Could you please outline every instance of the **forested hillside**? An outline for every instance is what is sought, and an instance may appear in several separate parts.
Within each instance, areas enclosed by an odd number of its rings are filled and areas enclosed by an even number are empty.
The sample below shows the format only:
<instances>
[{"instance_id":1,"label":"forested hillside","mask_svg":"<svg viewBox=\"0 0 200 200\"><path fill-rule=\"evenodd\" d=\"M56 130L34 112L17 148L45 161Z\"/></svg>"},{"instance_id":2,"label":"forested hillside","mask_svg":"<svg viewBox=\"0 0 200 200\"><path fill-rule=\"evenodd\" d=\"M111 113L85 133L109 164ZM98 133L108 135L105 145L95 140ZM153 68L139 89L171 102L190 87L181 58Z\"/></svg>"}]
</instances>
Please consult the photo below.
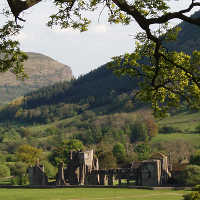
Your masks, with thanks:
<instances>
[{"instance_id":1,"label":"forested hillside","mask_svg":"<svg viewBox=\"0 0 200 200\"><path fill-rule=\"evenodd\" d=\"M167 44L168 48L173 50L186 52L186 53L190 54L195 50L200 50L200 36L199 38L200 32L200 27L195 25L192 25L188 23L185 22L180 24L177 26L181 28L181 31L180 31L176 41L171 42ZM194 18L196 18L200 17L200 10L193 15Z\"/></svg>"},{"instance_id":2,"label":"forested hillside","mask_svg":"<svg viewBox=\"0 0 200 200\"><path fill-rule=\"evenodd\" d=\"M7 106L2 109L0 113L0 118L1 122L10 120L14 121L18 121L30 123L45 123L56 120L74 116L81 113L86 110L91 109L95 109L98 107L103 107L100 109L103 114L114 112L125 111L130 111L134 109L139 105L132 101L137 87L136 80L132 79L128 76L119 78L114 75L111 70L107 70L106 66L103 66L93 71L84 76L70 82L61 82L48 87L37 90L25 95L25 97L12 102ZM102 108L106 106L106 109Z\"/></svg>"}]
</instances>

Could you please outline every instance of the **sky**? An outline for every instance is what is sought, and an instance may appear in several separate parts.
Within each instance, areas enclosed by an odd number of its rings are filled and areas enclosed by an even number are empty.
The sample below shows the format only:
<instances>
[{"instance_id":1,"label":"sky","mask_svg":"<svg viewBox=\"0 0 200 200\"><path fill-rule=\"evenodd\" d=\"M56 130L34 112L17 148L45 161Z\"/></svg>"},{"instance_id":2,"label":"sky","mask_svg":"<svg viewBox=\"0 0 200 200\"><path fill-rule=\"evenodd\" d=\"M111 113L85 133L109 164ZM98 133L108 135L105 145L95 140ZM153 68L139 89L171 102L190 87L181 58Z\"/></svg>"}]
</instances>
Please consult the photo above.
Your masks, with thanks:
<instances>
[{"instance_id":1,"label":"sky","mask_svg":"<svg viewBox=\"0 0 200 200\"><path fill-rule=\"evenodd\" d=\"M22 17L26 19L23 31L16 37L20 42L22 51L41 53L71 67L73 75L76 77L85 74L98 67L110 61L113 56L121 55L125 53L134 51L135 45L134 35L141 30L138 25L134 22L127 26L119 25L110 25L106 20L106 11L103 12L99 20L98 21L99 11L89 15L93 22L89 27L89 31L81 33L70 29L62 29L58 28L50 29L46 24L50 15L55 13L55 8L53 4L49 3L51 1L45 0L44 1L36 5L24 13ZM178 10L186 7L192 1L188 0L171 0L170 3L172 10ZM1 0L0 6L6 5L6 0ZM175 20L171 22L174 25L180 22ZM1 19L0 21L1 25L3 22Z\"/></svg>"}]
</instances>

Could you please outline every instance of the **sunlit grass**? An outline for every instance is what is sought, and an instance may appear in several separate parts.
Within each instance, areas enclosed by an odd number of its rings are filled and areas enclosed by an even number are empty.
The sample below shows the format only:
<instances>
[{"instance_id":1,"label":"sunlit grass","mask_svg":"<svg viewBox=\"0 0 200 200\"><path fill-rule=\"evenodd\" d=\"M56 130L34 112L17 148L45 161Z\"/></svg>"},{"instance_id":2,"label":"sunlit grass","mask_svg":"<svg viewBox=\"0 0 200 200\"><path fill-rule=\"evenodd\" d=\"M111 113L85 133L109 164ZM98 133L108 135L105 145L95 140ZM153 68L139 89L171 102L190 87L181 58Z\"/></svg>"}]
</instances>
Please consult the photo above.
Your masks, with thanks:
<instances>
[{"instance_id":1,"label":"sunlit grass","mask_svg":"<svg viewBox=\"0 0 200 200\"><path fill-rule=\"evenodd\" d=\"M182 195L187 193L187 191L161 190L157 191L140 189L130 189L124 188L120 189L114 188L65 188L60 189L0 189L0 199L13 200L116 200L162 200L179 200L183 199Z\"/></svg>"}]
</instances>

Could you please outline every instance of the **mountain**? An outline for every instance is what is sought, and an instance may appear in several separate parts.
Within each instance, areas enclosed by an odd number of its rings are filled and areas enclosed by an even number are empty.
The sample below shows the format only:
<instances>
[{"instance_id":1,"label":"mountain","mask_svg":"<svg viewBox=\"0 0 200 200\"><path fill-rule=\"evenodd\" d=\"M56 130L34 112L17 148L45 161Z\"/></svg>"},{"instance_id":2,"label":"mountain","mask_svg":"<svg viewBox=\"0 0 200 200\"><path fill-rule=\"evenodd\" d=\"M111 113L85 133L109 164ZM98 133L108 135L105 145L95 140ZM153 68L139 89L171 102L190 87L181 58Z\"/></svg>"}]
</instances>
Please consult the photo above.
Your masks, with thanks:
<instances>
[{"instance_id":1,"label":"mountain","mask_svg":"<svg viewBox=\"0 0 200 200\"><path fill-rule=\"evenodd\" d=\"M200 36L199 38L200 32L200 26L190 24L186 22L183 22L178 25L181 29L176 40L177 41L175 41L168 43L167 44L167 48L171 50L180 51L190 54L195 50L196 50L200 51ZM200 16L200 11L196 11L192 16L194 18L199 18Z\"/></svg>"},{"instance_id":2,"label":"mountain","mask_svg":"<svg viewBox=\"0 0 200 200\"><path fill-rule=\"evenodd\" d=\"M20 81L16 79L15 75L9 72L3 73L1 73L0 86L0 94L1 92L0 100L0 104L3 104L8 102L16 98L34 90L47 86L52 85L57 82L64 81L70 81L72 78L72 72L70 67L59 62L49 57L42 54L30 52L27 53L28 56L28 60L24 63L25 72L28 74L29 78L24 81Z\"/></svg>"}]
</instances>

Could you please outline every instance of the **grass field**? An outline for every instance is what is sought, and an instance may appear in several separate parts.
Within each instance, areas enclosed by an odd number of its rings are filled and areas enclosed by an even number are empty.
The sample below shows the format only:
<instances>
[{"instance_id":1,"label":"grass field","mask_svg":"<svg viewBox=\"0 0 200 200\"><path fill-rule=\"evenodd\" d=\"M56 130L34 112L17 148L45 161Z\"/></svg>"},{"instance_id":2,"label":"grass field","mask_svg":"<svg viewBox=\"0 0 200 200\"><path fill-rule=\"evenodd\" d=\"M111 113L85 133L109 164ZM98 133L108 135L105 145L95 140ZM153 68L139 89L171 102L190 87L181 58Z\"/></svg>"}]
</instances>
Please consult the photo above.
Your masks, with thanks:
<instances>
[{"instance_id":1,"label":"grass field","mask_svg":"<svg viewBox=\"0 0 200 200\"><path fill-rule=\"evenodd\" d=\"M196 127L199 125L200 125L200 112L196 112L192 113L188 112L181 112L181 113L165 118L162 120L158 121L159 127L168 126L172 127L177 128L181 131L186 134L194 132Z\"/></svg>"},{"instance_id":2,"label":"grass field","mask_svg":"<svg viewBox=\"0 0 200 200\"><path fill-rule=\"evenodd\" d=\"M171 141L176 140L180 140L185 141L189 143L190 143L195 146L200 147L200 134L188 134L177 133L173 134L160 134L153 138L151 142L152 144L155 143Z\"/></svg>"},{"instance_id":3,"label":"grass field","mask_svg":"<svg viewBox=\"0 0 200 200\"><path fill-rule=\"evenodd\" d=\"M0 199L13 200L181 200L183 199L182 195L188 193L188 191L160 190L156 190L158 191L140 189L114 188L62 188L58 189L0 189Z\"/></svg>"}]
</instances>

